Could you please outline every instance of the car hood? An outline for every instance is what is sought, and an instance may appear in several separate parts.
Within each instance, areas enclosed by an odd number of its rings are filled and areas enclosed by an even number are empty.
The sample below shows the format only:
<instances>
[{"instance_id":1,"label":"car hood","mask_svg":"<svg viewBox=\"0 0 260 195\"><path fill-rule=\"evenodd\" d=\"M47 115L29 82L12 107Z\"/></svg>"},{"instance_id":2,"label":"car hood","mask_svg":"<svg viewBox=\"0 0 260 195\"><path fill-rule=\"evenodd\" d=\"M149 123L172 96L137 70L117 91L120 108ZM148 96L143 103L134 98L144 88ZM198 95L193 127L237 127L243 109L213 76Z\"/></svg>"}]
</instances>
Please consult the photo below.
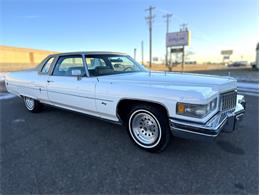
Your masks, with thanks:
<instances>
[{"instance_id":1,"label":"car hood","mask_svg":"<svg viewBox=\"0 0 260 195\"><path fill-rule=\"evenodd\" d=\"M115 83L119 83L139 85L148 85L151 87L169 88L179 90L191 90L200 91L201 93L205 93L211 91L222 93L223 92L235 89L237 84L235 79L231 77L223 76L218 76L187 73L180 73L158 72L138 72L134 73L130 73L111 75L103 76L99 77L99 81L107 81Z\"/></svg>"}]
</instances>

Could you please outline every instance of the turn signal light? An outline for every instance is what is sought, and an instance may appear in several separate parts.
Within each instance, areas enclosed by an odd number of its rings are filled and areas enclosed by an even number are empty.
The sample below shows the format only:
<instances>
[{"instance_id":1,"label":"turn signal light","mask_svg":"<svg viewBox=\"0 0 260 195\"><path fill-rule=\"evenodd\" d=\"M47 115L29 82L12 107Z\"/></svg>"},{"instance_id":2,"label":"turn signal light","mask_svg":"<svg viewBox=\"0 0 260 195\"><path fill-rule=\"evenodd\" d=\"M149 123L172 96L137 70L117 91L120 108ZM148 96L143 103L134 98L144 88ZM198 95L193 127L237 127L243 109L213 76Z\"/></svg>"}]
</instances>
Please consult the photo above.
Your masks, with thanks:
<instances>
[{"instance_id":1,"label":"turn signal light","mask_svg":"<svg viewBox=\"0 0 260 195\"><path fill-rule=\"evenodd\" d=\"M184 113L185 111L185 105L182 103L178 103L177 108L177 112L180 113Z\"/></svg>"}]
</instances>

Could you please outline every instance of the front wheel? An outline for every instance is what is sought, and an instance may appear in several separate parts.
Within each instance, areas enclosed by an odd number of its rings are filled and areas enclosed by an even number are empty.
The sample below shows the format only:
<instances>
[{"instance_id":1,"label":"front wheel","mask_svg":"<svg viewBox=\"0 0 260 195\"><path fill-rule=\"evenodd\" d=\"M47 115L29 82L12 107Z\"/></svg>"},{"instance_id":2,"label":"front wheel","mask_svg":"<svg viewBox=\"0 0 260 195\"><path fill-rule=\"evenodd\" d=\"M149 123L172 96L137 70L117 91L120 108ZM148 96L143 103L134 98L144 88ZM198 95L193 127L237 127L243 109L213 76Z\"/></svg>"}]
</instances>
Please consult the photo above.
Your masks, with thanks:
<instances>
[{"instance_id":1,"label":"front wheel","mask_svg":"<svg viewBox=\"0 0 260 195\"><path fill-rule=\"evenodd\" d=\"M168 144L170 140L170 133L168 119L167 114L160 109L155 107L147 106L137 106L132 109L129 115L128 125L128 129L130 136L135 143L141 148L151 152L159 152L165 149Z\"/></svg>"},{"instance_id":2,"label":"front wheel","mask_svg":"<svg viewBox=\"0 0 260 195\"><path fill-rule=\"evenodd\" d=\"M42 104L38 101L29 97L24 97L24 102L25 106L27 109L28 110L31 112L36 113L36 112L40 112L42 108Z\"/></svg>"}]
</instances>

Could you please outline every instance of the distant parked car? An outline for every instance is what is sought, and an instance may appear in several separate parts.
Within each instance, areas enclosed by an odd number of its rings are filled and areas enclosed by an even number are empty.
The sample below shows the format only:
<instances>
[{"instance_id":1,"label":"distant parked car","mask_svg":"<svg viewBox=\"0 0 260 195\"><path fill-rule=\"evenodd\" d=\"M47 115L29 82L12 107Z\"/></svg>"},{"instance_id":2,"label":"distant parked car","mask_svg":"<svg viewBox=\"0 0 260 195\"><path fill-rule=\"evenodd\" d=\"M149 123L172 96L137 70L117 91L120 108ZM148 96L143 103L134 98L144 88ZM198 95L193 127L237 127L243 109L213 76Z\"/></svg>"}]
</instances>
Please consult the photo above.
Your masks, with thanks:
<instances>
[{"instance_id":1,"label":"distant parked car","mask_svg":"<svg viewBox=\"0 0 260 195\"><path fill-rule=\"evenodd\" d=\"M197 64L197 62L195 61L186 61L185 64Z\"/></svg>"},{"instance_id":2,"label":"distant parked car","mask_svg":"<svg viewBox=\"0 0 260 195\"><path fill-rule=\"evenodd\" d=\"M230 64L228 64L228 67L244 67L248 65L248 62L246 61L236 61L238 62L234 62Z\"/></svg>"},{"instance_id":3,"label":"distant parked car","mask_svg":"<svg viewBox=\"0 0 260 195\"><path fill-rule=\"evenodd\" d=\"M255 62L252 62L251 65L253 69L259 69L259 42L256 47L256 58Z\"/></svg>"}]
</instances>

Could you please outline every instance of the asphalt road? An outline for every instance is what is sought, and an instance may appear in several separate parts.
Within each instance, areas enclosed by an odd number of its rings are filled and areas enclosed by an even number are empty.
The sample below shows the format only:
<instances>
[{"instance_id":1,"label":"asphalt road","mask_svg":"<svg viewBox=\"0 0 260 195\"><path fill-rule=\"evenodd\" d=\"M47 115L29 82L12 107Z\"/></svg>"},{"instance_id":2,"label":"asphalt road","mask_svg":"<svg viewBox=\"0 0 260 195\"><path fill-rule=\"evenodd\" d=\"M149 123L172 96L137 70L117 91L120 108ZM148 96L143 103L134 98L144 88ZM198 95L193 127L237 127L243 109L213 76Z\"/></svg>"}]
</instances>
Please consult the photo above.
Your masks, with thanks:
<instances>
[{"instance_id":1,"label":"asphalt road","mask_svg":"<svg viewBox=\"0 0 260 195\"><path fill-rule=\"evenodd\" d=\"M230 76L238 80L238 82L251 82L258 83L259 81L259 70L254 70L251 68L230 68L226 69L212 70L196 71L193 71L193 73L205 74L223 76Z\"/></svg>"},{"instance_id":2,"label":"asphalt road","mask_svg":"<svg viewBox=\"0 0 260 195\"><path fill-rule=\"evenodd\" d=\"M21 100L17 98L0 101L1 105L1 187L0 194L26 194L30 193L39 194L90 194L103 193L116 194L161 193L198 194L211 194L215 193L222 194L258 194L258 131L258 97L247 96L247 114L240 125L240 129L230 134L222 134L213 142L201 142L174 138L168 148L162 153L154 154L143 151L132 143L123 127L104 122L96 119L91 119L84 115L47 106L41 114L33 114L26 111Z\"/></svg>"}]
</instances>

